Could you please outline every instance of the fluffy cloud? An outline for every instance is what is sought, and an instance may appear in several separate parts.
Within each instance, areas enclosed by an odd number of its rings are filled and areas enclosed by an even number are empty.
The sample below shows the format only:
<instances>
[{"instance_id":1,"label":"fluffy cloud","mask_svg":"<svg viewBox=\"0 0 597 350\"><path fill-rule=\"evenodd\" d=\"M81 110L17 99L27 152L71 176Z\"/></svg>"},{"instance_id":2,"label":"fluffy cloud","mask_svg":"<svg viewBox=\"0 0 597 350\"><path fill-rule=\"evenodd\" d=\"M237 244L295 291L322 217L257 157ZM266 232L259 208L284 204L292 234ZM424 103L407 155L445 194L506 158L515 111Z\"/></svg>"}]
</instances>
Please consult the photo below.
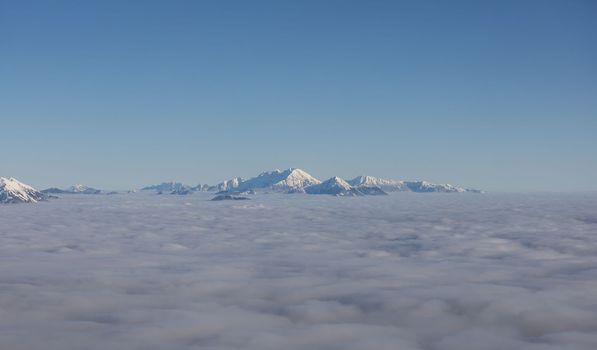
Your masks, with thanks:
<instances>
[{"instance_id":1,"label":"fluffy cloud","mask_svg":"<svg viewBox=\"0 0 597 350\"><path fill-rule=\"evenodd\" d=\"M139 194L101 197L70 196L44 204L0 206L0 349L48 349L377 349L429 350L504 349L597 349L597 196L548 195L445 195L397 193L386 197L342 198L296 195L261 195L248 202L210 202L204 194L182 197Z\"/></svg>"}]
</instances>

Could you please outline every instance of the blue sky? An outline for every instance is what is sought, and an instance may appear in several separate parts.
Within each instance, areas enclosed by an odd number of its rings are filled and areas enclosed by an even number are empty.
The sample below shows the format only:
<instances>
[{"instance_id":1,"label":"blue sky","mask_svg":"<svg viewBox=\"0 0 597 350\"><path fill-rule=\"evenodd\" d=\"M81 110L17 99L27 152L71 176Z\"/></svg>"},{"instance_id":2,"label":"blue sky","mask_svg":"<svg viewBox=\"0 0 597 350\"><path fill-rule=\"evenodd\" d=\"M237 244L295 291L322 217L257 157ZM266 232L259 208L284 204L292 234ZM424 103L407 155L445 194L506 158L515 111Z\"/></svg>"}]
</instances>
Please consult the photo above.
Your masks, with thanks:
<instances>
[{"instance_id":1,"label":"blue sky","mask_svg":"<svg viewBox=\"0 0 597 350\"><path fill-rule=\"evenodd\" d=\"M0 1L0 145L5 156L0 169L0 176L14 176L37 187L64 186L77 182L104 188L132 188L166 180L178 180L190 183L214 183L231 176L250 176L272 168L300 167L321 178L337 175L349 178L361 174L400 179L421 179L459 184L494 191L597 190L597 3L593 1L135 1Z\"/></svg>"}]
</instances>

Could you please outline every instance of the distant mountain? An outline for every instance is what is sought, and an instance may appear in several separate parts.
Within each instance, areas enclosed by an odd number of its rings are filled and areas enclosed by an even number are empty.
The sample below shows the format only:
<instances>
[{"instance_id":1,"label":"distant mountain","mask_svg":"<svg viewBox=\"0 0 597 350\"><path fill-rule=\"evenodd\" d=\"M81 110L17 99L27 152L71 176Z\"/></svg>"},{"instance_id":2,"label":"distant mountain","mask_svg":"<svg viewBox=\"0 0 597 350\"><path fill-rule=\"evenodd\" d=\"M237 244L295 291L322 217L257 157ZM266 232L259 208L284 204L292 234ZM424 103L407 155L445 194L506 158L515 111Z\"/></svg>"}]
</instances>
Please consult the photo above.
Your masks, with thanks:
<instances>
[{"instance_id":1,"label":"distant mountain","mask_svg":"<svg viewBox=\"0 0 597 350\"><path fill-rule=\"evenodd\" d=\"M407 188L404 181L394 180L389 180L378 178L371 176L359 176L347 182L354 187L364 186L373 187L378 187L385 191L402 191Z\"/></svg>"},{"instance_id":2,"label":"distant mountain","mask_svg":"<svg viewBox=\"0 0 597 350\"><path fill-rule=\"evenodd\" d=\"M329 179L321 183L309 186L304 189L307 194L324 194L338 196L359 196L364 194L358 190L358 189L352 186L347 182L343 179L336 176Z\"/></svg>"},{"instance_id":3,"label":"distant mountain","mask_svg":"<svg viewBox=\"0 0 597 350\"><path fill-rule=\"evenodd\" d=\"M212 186L205 184L199 184L193 187L187 185L179 182L165 182L158 184L145 187L140 190L145 191L154 191L159 194L189 195L195 192L202 192L206 191L221 192L233 191L243 179L240 178L234 178L226 181L214 186Z\"/></svg>"},{"instance_id":4,"label":"distant mountain","mask_svg":"<svg viewBox=\"0 0 597 350\"><path fill-rule=\"evenodd\" d=\"M229 180L226 180L215 186L212 186L208 188L208 190L221 192L222 191L235 191L244 180L244 179L239 177L235 177Z\"/></svg>"},{"instance_id":5,"label":"distant mountain","mask_svg":"<svg viewBox=\"0 0 597 350\"><path fill-rule=\"evenodd\" d=\"M65 189L53 188L49 188L41 191L42 193L51 194L101 194L102 191L97 189L86 186L84 185L78 184L68 187L70 188Z\"/></svg>"},{"instance_id":6,"label":"distant mountain","mask_svg":"<svg viewBox=\"0 0 597 350\"><path fill-rule=\"evenodd\" d=\"M20 182L14 178L8 178L0 177L0 203L6 204L9 203L33 203L44 200L48 197L30 186Z\"/></svg>"},{"instance_id":7,"label":"distant mountain","mask_svg":"<svg viewBox=\"0 0 597 350\"><path fill-rule=\"evenodd\" d=\"M384 191L392 192L399 191L422 192L434 192L455 193L472 192L477 193L482 191L472 189L468 189L448 184L436 184L425 181L408 181L383 179L370 176L359 176L347 182L349 182L352 186L376 186L380 188Z\"/></svg>"},{"instance_id":8,"label":"distant mountain","mask_svg":"<svg viewBox=\"0 0 597 350\"><path fill-rule=\"evenodd\" d=\"M192 188L188 187L182 187L182 188L171 191L170 194L177 195L189 195L193 193L193 192Z\"/></svg>"},{"instance_id":9,"label":"distant mountain","mask_svg":"<svg viewBox=\"0 0 597 350\"><path fill-rule=\"evenodd\" d=\"M321 183L322 182L299 168L290 168L286 170L276 170L268 172L264 172L257 176L247 180L240 181L238 185L234 190L239 192L258 189L267 189L282 192L304 192L305 187Z\"/></svg>"},{"instance_id":10,"label":"distant mountain","mask_svg":"<svg viewBox=\"0 0 597 350\"><path fill-rule=\"evenodd\" d=\"M327 194L339 196L387 195L387 192L414 192L427 193L431 192L454 193L472 192L477 193L482 192L474 189L469 189L448 184L437 184L425 181L409 181L386 179L363 175L347 181L339 177L334 177L322 182L302 169L296 168L290 168L285 170L276 170L264 172L254 177L247 179L236 177L224 181L214 186L205 184L192 187L179 182L166 182L141 188L145 191L154 191L158 194L189 195L195 192L208 191L226 195L247 195L259 192L269 192L320 194ZM66 189L50 188L40 192L47 194L69 194L73 193L92 194L105 193L99 190L82 185L75 185Z\"/></svg>"},{"instance_id":11,"label":"distant mountain","mask_svg":"<svg viewBox=\"0 0 597 350\"><path fill-rule=\"evenodd\" d=\"M467 192L466 189L448 184L435 184L425 181L418 181L416 182L405 182L408 189L413 192L443 192L448 193L455 192L460 193Z\"/></svg>"},{"instance_id":12,"label":"distant mountain","mask_svg":"<svg viewBox=\"0 0 597 350\"><path fill-rule=\"evenodd\" d=\"M100 190L80 184L76 184L78 185L70 186L67 190L67 192L73 193L86 194L97 194L101 193L101 190Z\"/></svg>"},{"instance_id":13,"label":"distant mountain","mask_svg":"<svg viewBox=\"0 0 597 350\"><path fill-rule=\"evenodd\" d=\"M206 184L200 185L202 184L198 184L197 186L191 188L192 191L208 191L212 190L209 188L213 187Z\"/></svg>"},{"instance_id":14,"label":"distant mountain","mask_svg":"<svg viewBox=\"0 0 597 350\"><path fill-rule=\"evenodd\" d=\"M264 172L257 176L249 179L244 179L240 177L235 177L224 181L214 186L202 185L191 187L178 182L167 182L142 188L142 190L151 190L163 193L187 194L193 191L207 191L250 194L255 192L255 190L267 190L290 193L299 192L304 192L304 188L308 186L321 183L322 182L299 168L291 168L286 170L276 170L268 172Z\"/></svg>"},{"instance_id":15,"label":"distant mountain","mask_svg":"<svg viewBox=\"0 0 597 350\"><path fill-rule=\"evenodd\" d=\"M359 176L349 181L337 177L327 180L325 184L302 169L292 168L285 170L276 170L262 173L255 177L245 180L241 178L234 178L207 189L220 192L237 193L247 193L251 191L267 190L288 193L306 193L310 194L323 193L337 195L383 195L387 192L405 191L412 192L479 192L478 190L468 189L447 184L435 184L424 181L409 181L382 179L371 176Z\"/></svg>"},{"instance_id":16,"label":"distant mountain","mask_svg":"<svg viewBox=\"0 0 597 350\"><path fill-rule=\"evenodd\" d=\"M159 193L163 193L180 194L186 192L191 192L192 188L179 182L162 182L164 183L148 186L141 189L143 191L155 191Z\"/></svg>"}]
</instances>

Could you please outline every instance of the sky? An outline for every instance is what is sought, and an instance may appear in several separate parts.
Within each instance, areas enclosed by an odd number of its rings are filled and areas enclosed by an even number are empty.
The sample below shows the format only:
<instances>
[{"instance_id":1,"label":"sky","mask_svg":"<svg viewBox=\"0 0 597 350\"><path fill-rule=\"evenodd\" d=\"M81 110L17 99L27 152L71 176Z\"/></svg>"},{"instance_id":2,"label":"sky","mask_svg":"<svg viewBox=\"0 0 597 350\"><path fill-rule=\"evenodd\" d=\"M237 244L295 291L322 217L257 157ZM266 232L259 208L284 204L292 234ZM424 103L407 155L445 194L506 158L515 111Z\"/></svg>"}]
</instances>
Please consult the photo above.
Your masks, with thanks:
<instances>
[{"instance_id":1,"label":"sky","mask_svg":"<svg viewBox=\"0 0 597 350\"><path fill-rule=\"evenodd\" d=\"M212 184L233 176L249 177L274 168L301 167L322 180L335 175L348 178L363 174L397 179L445 182L492 191L597 191L597 3L593 1L106 1L0 1L0 148L4 156L0 166L0 176L12 176L40 188L81 183L105 189L128 189L168 180Z\"/></svg>"}]
</instances>

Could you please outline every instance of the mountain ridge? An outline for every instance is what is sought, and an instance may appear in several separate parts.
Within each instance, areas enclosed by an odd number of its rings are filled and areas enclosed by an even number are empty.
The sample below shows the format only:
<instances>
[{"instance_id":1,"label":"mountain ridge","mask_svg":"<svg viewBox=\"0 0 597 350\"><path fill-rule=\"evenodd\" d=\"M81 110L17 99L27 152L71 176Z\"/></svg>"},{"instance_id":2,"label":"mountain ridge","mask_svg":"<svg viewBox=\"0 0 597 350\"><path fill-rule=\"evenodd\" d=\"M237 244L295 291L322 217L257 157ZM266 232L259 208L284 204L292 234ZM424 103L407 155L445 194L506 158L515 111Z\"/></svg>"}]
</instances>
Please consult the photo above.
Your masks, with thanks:
<instances>
[{"instance_id":1,"label":"mountain ridge","mask_svg":"<svg viewBox=\"0 0 597 350\"><path fill-rule=\"evenodd\" d=\"M310 194L317 192L325 191L323 187L313 187L323 182L300 168L289 168L284 170L275 169L271 171L262 172L256 176L246 179L239 177L235 177L225 180L214 186L206 185L188 186L178 182L167 182L142 188L142 190L157 190L162 193L181 194L189 194L199 191L212 191L220 193L240 193L251 194L257 192L305 193ZM327 189L327 191L342 193L346 195L384 195L388 192L407 192L428 193L432 192L451 193L458 193L471 192L478 193L482 191L446 184L438 184L425 181L409 181L389 179L385 179L367 175L360 175L350 180L346 180L340 177L336 176L326 180L333 189ZM350 186L353 190L346 186Z\"/></svg>"},{"instance_id":2,"label":"mountain ridge","mask_svg":"<svg viewBox=\"0 0 597 350\"><path fill-rule=\"evenodd\" d=\"M144 191L154 191L158 194L187 195L206 191L231 194L254 194L258 192L300 193L313 194L325 194L339 196L385 195L389 192L446 193L483 193L480 190L456 186L449 184L438 184L425 181L408 181L379 178L367 175L361 175L349 180L344 179L338 176L331 177L323 182L300 168L289 168L284 170L277 169L263 172L254 177L246 179L239 177L234 177L213 186L205 184L192 187L183 183L173 181L147 186L140 189ZM34 202L46 199L52 194L103 194L103 191L83 185L75 185L65 189L51 188L40 191L13 178L2 178L0 197L0 203L27 202Z\"/></svg>"},{"instance_id":3,"label":"mountain ridge","mask_svg":"<svg viewBox=\"0 0 597 350\"><path fill-rule=\"evenodd\" d=\"M41 201L46 200L47 196L29 185L23 183L12 177L8 178L0 177L0 203L8 204L9 203L35 203Z\"/></svg>"}]
</instances>

